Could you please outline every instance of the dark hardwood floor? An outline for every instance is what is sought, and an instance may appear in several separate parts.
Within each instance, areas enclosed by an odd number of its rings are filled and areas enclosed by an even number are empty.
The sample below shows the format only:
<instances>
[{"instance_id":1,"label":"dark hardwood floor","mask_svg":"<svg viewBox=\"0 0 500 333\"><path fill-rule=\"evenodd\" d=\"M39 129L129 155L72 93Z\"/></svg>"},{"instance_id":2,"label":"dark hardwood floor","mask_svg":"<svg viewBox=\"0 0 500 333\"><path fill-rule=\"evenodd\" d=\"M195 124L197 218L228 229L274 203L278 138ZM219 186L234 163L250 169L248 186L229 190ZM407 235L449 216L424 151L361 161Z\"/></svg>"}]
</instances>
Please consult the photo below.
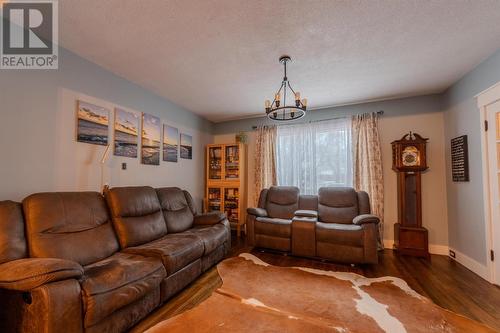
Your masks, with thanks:
<instances>
[{"instance_id":1,"label":"dark hardwood floor","mask_svg":"<svg viewBox=\"0 0 500 333\"><path fill-rule=\"evenodd\" d=\"M431 299L437 304L444 308L484 323L500 332L500 288L493 285L484 280L463 266L445 256L431 255L431 261L410 257L398 256L391 250L384 250L380 255L379 265L363 265L355 266L339 264L289 256L274 252L262 251L247 246L244 237L238 240L234 237L230 256L235 256L245 252L251 253L270 264L278 266L299 266L327 270L353 272L368 277L393 276L404 279L414 290ZM204 274L187 288L137 325L131 332L141 332L161 321L167 319L195 306L210 296L212 292L222 284L221 280L215 267Z\"/></svg>"}]
</instances>

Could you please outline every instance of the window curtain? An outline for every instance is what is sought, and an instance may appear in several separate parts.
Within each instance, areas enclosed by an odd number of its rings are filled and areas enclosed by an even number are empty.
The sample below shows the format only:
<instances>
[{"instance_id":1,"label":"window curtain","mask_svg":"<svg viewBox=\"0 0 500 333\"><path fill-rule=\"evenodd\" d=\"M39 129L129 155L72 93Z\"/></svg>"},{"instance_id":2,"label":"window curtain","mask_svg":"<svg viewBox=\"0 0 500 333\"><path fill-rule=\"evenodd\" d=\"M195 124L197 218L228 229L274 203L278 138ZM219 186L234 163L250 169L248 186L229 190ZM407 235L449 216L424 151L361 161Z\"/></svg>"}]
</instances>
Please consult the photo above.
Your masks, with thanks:
<instances>
[{"instance_id":1,"label":"window curtain","mask_svg":"<svg viewBox=\"0 0 500 333\"><path fill-rule=\"evenodd\" d=\"M277 164L278 184L296 186L300 189L300 194L317 194L319 188L325 186L345 186L352 187L353 179L351 137L351 118L345 118L292 125L277 126Z\"/></svg>"},{"instance_id":2,"label":"window curtain","mask_svg":"<svg viewBox=\"0 0 500 333\"><path fill-rule=\"evenodd\" d=\"M256 147L255 156L256 159L255 164L255 177L254 204L257 206L261 190L277 184L276 165L276 135L277 131L276 126L262 126L257 129Z\"/></svg>"},{"instance_id":3,"label":"window curtain","mask_svg":"<svg viewBox=\"0 0 500 333\"><path fill-rule=\"evenodd\" d=\"M382 160L380 139L378 128L378 113L367 113L358 115L352 117L352 135L354 182L354 188L359 191L360 190L366 191L370 198L372 213L380 217L381 221L379 225L379 233L378 237L379 249L383 249L383 244L382 242L383 236L384 197Z\"/></svg>"}]
</instances>

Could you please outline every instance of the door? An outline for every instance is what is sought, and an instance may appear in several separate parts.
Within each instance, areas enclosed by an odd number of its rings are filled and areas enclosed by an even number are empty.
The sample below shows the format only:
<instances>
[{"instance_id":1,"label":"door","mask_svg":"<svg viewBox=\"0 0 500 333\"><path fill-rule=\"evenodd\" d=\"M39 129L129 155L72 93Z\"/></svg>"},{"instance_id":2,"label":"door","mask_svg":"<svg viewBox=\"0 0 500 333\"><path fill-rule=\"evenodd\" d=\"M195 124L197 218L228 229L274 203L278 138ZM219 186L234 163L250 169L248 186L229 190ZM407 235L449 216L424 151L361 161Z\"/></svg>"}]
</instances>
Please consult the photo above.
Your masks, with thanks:
<instances>
[{"instance_id":1,"label":"door","mask_svg":"<svg viewBox=\"0 0 500 333\"><path fill-rule=\"evenodd\" d=\"M229 222L233 223L240 224L241 222L239 214L240 207L239 196L239 187L232 188L234 187L229 187L224 189L224 211L229 221Z\"/></svg>"},{"instance_id":2,"label":"door","mask_svg":"<svg viewBox=\"0 0 500 333\"><path fill-rule=\"evenodd\" d=\"M222 178L222 146L214 146L212 147L208 147L208 179L211 180L221 180Z\"/></svg>"},{"instance_id":3,"label":"door","mask_svg":"<svg viewBox=\"0 0 500 333\"><path fill-rule=\"evenodd\" d=\"M494 283L500 285L500 101L498 101L486 107L486 115L488 123L487 139L488 155L489 182L491 229L491 244L496 257L493 263L494 267Z\"/></svg>"},{"instance_id":4,"label":"door","mask_svg":"<svg viewBox=\"0 0 500 333\"><path fill-rule=\"evenodd\" d=\"M225 157L224 161L225 165L224 176L225 174L225 180L232 181L238 181L240 177L240 159L239 161L240 156L239 145L225 145Z\"/></svg>"},{"instance_id":5,"label":"door","mask_svg":"<svg viewBox=\"0 0 500 333\"><path fill-rule=\"evenodd\" d=\"M207 193L208 191L207 198L207 212L218 211L223 211L223 205L222 188L218 187L209 187Z\"/></svg>"}]
</instances>

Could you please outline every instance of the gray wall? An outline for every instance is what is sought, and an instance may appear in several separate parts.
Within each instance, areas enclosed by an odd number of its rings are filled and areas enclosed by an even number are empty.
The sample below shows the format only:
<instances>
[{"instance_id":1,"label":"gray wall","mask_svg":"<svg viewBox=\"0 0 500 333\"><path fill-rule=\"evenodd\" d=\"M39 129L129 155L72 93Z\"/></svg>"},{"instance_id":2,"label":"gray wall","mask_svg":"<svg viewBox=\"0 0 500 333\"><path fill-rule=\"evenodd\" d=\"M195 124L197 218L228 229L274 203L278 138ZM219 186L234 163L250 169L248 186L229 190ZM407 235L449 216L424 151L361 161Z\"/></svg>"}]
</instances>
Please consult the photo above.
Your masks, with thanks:
<instances>
[{"instance_id":1,"label":"gray wall","mask_svg":"<svg viewBox=\"0 0 500 333\"><path fill-rule=\"evenodd\" d=\"M176 185L189 189L198 200L203 197L204 169L204 145L212 141L213 124L186 110L68 51L61 48L59 70L0 70L0 148L2 155L0 162L0 199L20 200L29 193L43 191L100 190L101 178L100 160L105 147L75 142L76 107L75 99L80 98L98 102L109 107L116 105L138 112L145 112L158 116L166 123L179 127L183 132L193 135L194 147L193 160L181 160L177 163L161 162L161 166L141 166L139 159L113 157L112 151L104 170L105 181L113 186L142 184L155 186ZM128 163L128 170L121 171L121 161Z\"/></svg>"},{"instance_id":2,"label":"gray wall","mask_svg":"<svg viewBox=\"0 0 500 333\"><path fill-rule=\"evenodd\" d=\"M297 121L297 123L329 119L357 114L382 110L384 111L384 117L410 115L433 112L441 112L441 95L435 94L429 95L374 102L343 106L312 110L306 113L305 117ZM219 134L236 133L242 131L248 131L252 130L252 126L275 124L271 119L264 117L249 118L238 120L223 122L214 124L214 134Z\"/></svg>"},{"instance_id":3,"label":"gray wall","mask_svg":"<svg viewBox=\"0 0 500 333\"><path fill-rule=\"evenodd\" d=\"M470 182L452 182L450 172L447 173L447 189L449 220L449 242L451 247L482 264L486 264L486 233L484 220L482 171L481 138L483 130L480 120L480 114L474 96L500 81L500 50L494 54L471 71L446 91L443 96L443 107L445 118L445 129L447 170L450 170L451 159L450 154L450 139L463 135L468 135L470 170Z\"/></svg>"}]
</instances>

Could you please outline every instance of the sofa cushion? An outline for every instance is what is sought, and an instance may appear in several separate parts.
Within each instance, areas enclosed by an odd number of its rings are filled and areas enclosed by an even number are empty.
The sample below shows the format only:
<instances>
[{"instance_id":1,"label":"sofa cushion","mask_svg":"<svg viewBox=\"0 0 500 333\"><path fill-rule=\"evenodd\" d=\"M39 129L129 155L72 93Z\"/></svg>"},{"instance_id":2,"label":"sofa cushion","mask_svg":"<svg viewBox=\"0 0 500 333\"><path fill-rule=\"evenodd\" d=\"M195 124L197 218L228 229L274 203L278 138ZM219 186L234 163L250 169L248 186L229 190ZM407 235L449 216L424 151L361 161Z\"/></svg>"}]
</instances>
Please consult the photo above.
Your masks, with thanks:
<instances>
[{"instance_id":1,"label":"sofa cushion","mask_svg":"<svg viewBox=\"0 0 500 333\"><path fill-rule=\"evenodd\" d=\"M158 198L154 189L150 187L117 187L106 191L105 196L111 211L114 225L117 233L121 248L140 245L160 238L167 233L167 228L163 216Z\"/></svg>"},{"instance_id":2,"label":"sofa cushion","mask_svg":"<svg viewBox=\"0 0 500 333\"><path fill-rule=\"evenodd\" d=\"M118 242L111 223L105 201L101 194L96 192L73 192L59 193L55 192L34 194L24 199L23 204L26 222L26 230L30 256L40 258L56 258L72 260L84 265L95 262L110 256L119 249Z\"/></svg>"},{"instance_id":3,"label":"sofa cushion","mask_svg":"<svg viewBox=\"0 0 500 333\"><path fill-rule=\"evenodd\" d=\"M297 187L289 186L272 186L267 193L266 209L269 217L285 219L289 219L293 218L295 211L299 209L299 190Z\"/></svg>"},{"instance_id":4,"label":"sofa cushion","mask_svg":"<svg viewBox=\"0 0 500 333\"><path fill-rule=\"evenodd\" d=\"M90 265L84 267L85 271L81 284L83 294L84 316L84 323L85 327L92 326L121 308L134 302L144 297L159 287L162 280L166 277L166 273L161 261L155 258L147 258L125 253L117 253L110 257Z\"/></svg>"},{"instance_id":5,"label":"sofa cushion","mask_svg":"<svg viewBox=\"0 0 500 333\"><path fill-rule=\"evenodd\" d=\"M150 257L156 257L162 260L168 275L171 275L202 256L204 252L204 245L199 237L190 233L184 232L185 233L169 234L155 241L135 247L131 247L124 250L124 252L137 254Z\"/></svg>"},{"instance_id":6,"label":"sofa cushion","mask_svg":"<svg viewBox=\"0 0 500 333\"><path fill-rule=\"evenodd\" d=\"M27 248L24 230L24 221L22 209L22 204L11 201L0 201L0 230L3 232L0 232L0 264L6 262L27 257Z\"/></svg>"},{"instance_id":7,"label":"sofa cushion","mask_svg":"<svg viewBox=\"0 0 500 333\"><path fill-rule=\"evenodd\" d=\"M187 231L187 232L196 236L203 242L204 248L204 255L209 254L226 241L228 231L225 225L221 223L211 226L197 226Z\"/></svg>"},{"instance_id":8,"label":"sofa cushion","mask_svg":"<svg viewBox=\"0 0 500 333\"><path fill-rule=\"evenodd\" d=\"M254 223L255 234L260 234L272 236L276 237L289 238L291 237L291 228L292 220L286 219L275 218L261 217L257 217Z\"/></svg>"},{"instance_id":9,"label":"sofa cushion","mask_svg":"<svg viewBox=\"0 0 500 333\"><path fill-rule=\"evenodd\" d=\"M312 210L316 211L318 208L318 196L316 195L300 195L299 198L299 209L302 210Z\"/></svg>"},{"instance_id":10,"label":"sofa cushion","mask_svg":"<svg viewBox=\"0 0 500 333\"><path fill-rule=\"evenodd\" d=\"M161 188L156 190L158 195L164 218L166 222L168 233L175 233L184 231L192 227L195 213L192 207L192 202L189 202L184 190L174 187L170 187L166 188Z\"/></svg>"},{"instance_id":11,"label":"sofa cushion","mask_svg":"<svg viewBox=\"0 0 500 333\"><path fill-rule=\"evenodd\" d=\"M318 194L318 210L319 220L323 222L338 223L344 223L348 224L352 223L353 218L359 214L358 200L358 196L356 192L353 188L335 187L324 187L319 189Z\"/></svg>"},{"instance_id":12,"label":"sofa cushion","mask_svg":"<svg viewBox=\"0 0 500 333\"><path fill-rule=\"evenodd\" d=\"M364 238L363 230L361 226L352 224L345 224L327 223L317 222L316 227L316 241L319 242L331 243L350 246L361 247L363 246Z\"/></svg>"},{"instance_id":13,"label":"sofa cushion","mask_svg":"<svg viewBox=\"0 0 500 333\"><path fill-rule=\"evenodd\" d=\"M363 191L358 191L357 194L358 198L359 212L360 215L365 214L369 214L371 213L371 209L369 196L367 192Z\"/></svg>"}]
</instances>

